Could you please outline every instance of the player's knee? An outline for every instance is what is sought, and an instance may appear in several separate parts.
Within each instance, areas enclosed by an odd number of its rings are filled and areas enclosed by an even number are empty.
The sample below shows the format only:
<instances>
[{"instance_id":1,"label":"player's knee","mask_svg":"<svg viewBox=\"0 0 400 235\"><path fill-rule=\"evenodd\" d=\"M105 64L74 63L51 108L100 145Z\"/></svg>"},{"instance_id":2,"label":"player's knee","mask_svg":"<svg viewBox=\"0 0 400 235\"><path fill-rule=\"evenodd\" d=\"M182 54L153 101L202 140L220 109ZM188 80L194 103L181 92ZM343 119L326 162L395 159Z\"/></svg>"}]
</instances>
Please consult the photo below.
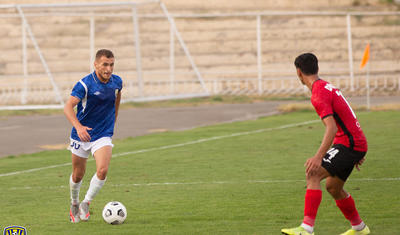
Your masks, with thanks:
<instances>
[{"instance_id":1,"label":"player's knee","mask_svg":"<svg viewBox=\"0 0 400 235\"><path fill-rule=\"evenodd\" d=\"M84 170L76 169L73 171L72 178L73 182L77 183L81 181L82 180L85 173L85 171Z\"/></svg>"},{"instance_id":2,"label":"player's knee","mask_svg":"<svg viewBox=\"0 0 400 235\"><path fill-rule=\"evenodd\" d=\"M97 176L100 180L104 180L106 177L108 171L108 167L100 167L97 171Z\"/></svg>"},{"instance_id":3,"label":"player's knee","mask_svg":"<svg viewBox=\"0 0 400 235\"><path fill-rule=\"evenodd\" d=\"M331 197L337 198L341 196L342 189L337 187L336 186L327 184L326 186L326 190L333 196Z\"/></svg>"},{"instance_id":4,"label":"player's knee","mask_svg":"<svg viewBox=\"0 0 400 235\"><path fill-rule=\"evenodd\" d=\"M83 178L83 174L76 174L72 176L72 178L73 182L77 183L81 181Z\"/></svg>"}]
</instances>

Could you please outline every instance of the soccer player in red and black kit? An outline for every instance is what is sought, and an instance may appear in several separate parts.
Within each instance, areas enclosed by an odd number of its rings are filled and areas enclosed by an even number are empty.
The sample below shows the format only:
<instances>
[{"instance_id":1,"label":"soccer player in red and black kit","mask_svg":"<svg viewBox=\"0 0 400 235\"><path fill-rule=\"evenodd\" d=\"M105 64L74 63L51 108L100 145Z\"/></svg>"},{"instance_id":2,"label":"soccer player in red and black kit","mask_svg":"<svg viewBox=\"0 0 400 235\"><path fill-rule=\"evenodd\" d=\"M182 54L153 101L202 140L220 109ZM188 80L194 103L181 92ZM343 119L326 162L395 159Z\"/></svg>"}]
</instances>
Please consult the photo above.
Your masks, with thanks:
<instances>
[{"instance_id":1,"label":"soccer player in red and black kit","mask_svg":"<svg viewBox=\"0 0 400 235\"><path fill-rule=\"evenodd\" d=\"M314 225L319 205L322 199L322 194L320 182L326 178L326 189L336 201L336 204L342 212L344 216L351 223L352 228L341 235L362 235L371 233L369 229L360 217L356 208L355 203L351 195L343 189L344 184L355 166L359 171L359 167L364 161L364 157L367 151L367 141L354 112L340 91L332 85L318 77L318 61L316 55L309 53L298 55L294 62L300 81L312 91L311 102L322 121L325 127L325 133L321 144L314 156L308 159L305 164L307 187L305 198L304 218L302 223L299 227L288 229L282 229L281 232L288 235L313 235Z\"/></svg>"}]
</instances>

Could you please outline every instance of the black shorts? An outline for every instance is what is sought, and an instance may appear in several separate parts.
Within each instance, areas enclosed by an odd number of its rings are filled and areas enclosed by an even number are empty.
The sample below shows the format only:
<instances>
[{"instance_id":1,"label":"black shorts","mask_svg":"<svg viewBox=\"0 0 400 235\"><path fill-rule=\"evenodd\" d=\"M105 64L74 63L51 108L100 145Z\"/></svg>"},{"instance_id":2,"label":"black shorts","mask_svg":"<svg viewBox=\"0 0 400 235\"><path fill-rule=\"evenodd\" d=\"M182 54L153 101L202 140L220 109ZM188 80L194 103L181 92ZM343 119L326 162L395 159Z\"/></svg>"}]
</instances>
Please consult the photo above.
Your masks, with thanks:
<instances>
[{"instance_id":1,"label":"black shorts","mask_svg":"<svg viewBox=\"0 0 400 235\"><path fill-rule=\"evenodd\" d=\"M337 144L332 146L332 147L326 154L322 160L322 166L333 176L337 176L344 181L346 181L353 169L356 163L357 163L365 156L366 152L361 152L353 150L341 144Z\"/></svg>"}]
</instances>

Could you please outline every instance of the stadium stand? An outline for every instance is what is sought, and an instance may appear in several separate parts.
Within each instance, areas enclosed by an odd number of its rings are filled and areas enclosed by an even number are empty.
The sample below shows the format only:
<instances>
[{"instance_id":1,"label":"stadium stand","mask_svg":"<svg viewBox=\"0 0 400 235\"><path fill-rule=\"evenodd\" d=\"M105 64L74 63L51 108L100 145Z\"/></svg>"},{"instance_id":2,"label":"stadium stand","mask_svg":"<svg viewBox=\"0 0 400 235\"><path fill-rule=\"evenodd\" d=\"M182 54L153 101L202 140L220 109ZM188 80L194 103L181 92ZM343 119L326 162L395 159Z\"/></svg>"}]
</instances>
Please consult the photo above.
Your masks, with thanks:
<instances>
[{"instance_id":1,"label":"stadium stand","mask_svg":"<svg viewBox=\"0 0 400 235\"><path fill-rule=\"evenodd\" d=\"M218 0L213 2L190 0L185 1L173 0L164 0L168 9L175 17L176 24L211 94L259 94L257 54L256 13L263 13L260 18L261 40L262 94L300 94L305 91L298 88L298 82L294 79L293 59L299 53L309 51L317 53L321 61L322 75L328 78L344 78L336 81L336 85L349 91L349 69L346 15L322 15L325 12L398 12L398 7L378 0L363 1L351 0L319 1L301 0L294 6L290 0L277 1L269 0L236 1ZM113 8L97 8L92 11L77 9L75 13L83 16L67 16L71 10L56 10L62 14L55 16L49 16L50 9L26 9L25 13L32 30L64 99L68 96L71 88L78 79L90 71L90 17L84 15L95 11L95 49L106 47L113 50L117 58L115 72L126 78L127 94L131 97L136 97L138 93L135 55L134 32L132 24L131 9ZM16 105L21 103L21 92L26 89L25 104L54 104L53 88L31 40L27 39L28 79L23 76L22 35L21 18L17 17L15 9L0 9L0 37L0 80L3 85L0 89L0 105ZM400 45L397 40L400 36L400 15L361 15L351 15L351 24L355 85L356 89L350 92L354 95L361 94L365 85L362 78L365 72L358 68L366 42L372 44L370 73L375 93L383 94L400 93ZM144 95L167 94L170 88L168 84L170 65L170 26L157 5L138 7L143 78L146 84ZM195 81L196 77L186 55L178 43L175 43L174 66L175 91L192 89L183 81ZM43 3L59 3L59 1L31 0L20 0L20 4ZM284 13L301 11L320 12L321 15L293 15ZM104 17L109 13L126 14L126 17ZM11 4L15 1L3 0L1 4ZM66 1L71 4L84 1ZM87 0L83 2L99 2Z\"/></svg>"}]
</instances>

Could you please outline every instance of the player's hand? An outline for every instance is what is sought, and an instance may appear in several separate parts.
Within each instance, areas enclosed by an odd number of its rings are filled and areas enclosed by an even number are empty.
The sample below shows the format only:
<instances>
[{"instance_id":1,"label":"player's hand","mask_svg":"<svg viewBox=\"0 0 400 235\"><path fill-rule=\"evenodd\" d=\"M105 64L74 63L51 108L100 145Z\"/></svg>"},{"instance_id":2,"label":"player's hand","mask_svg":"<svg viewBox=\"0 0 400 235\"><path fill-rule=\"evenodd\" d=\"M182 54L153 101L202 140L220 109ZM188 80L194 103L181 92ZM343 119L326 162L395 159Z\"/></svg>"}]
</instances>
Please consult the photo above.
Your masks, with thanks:
<instances>
[{"instance_id":1,"label":"player's hand","mask_svg":"<svg viewBox=\"0 0 400 235\"><path fill-rule=\"evenodd\" d=\"M81 126L77 128L76 127L77 133L79 137L82 142L89 142L91 139L91 137L89 133L87 132L90 130L92 130L92 128L85 126Z\"/></svg>"},{"instance_id":2,"label":"player's hand","mask_svg":"<svg viewBox=\"0 0 400 235\"><path fill-rule=\"evenodd\" d=\"M357 164L356 162L356 166L355 164L357 170L360 171L360 166L364 163L365 159L366 158L362 158Z\"/></svg>"},{"instance_id":3,"label":"player's hand","mask_svg":"<svg viewBox=\"0 0 400 235\"><path fill-rule=\"evenodd\" d=\"M314 157L307 159L306 163L304 165L306 168L306 175L313 175L321 166L321 159L319 157L315 156Z\"/></svg>"}]
</instances>

